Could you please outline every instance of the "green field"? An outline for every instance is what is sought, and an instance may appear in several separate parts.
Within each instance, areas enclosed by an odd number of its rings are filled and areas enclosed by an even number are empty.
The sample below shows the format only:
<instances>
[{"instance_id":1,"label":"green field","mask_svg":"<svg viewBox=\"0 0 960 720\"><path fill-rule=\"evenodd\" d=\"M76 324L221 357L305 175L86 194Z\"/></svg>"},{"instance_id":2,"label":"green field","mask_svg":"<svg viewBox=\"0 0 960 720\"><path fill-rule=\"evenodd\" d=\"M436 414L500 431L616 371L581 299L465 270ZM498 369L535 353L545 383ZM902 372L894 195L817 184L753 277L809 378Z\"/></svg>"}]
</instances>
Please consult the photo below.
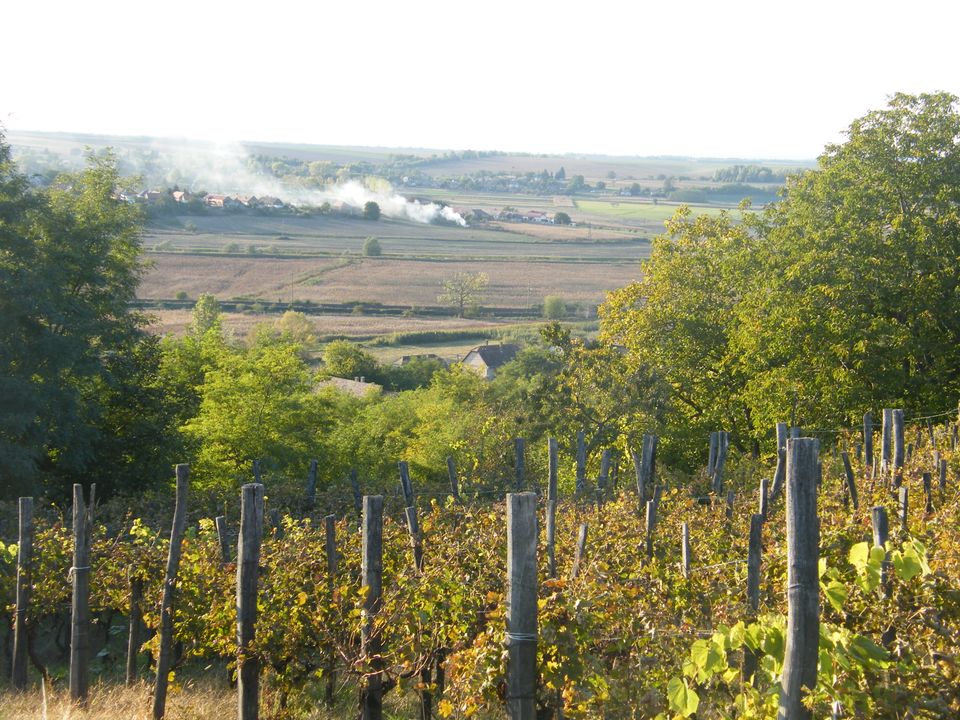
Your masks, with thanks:
<instances>
[{"instance_id":1,"label":"green field","mask_svg":"<svg viewBox=\"0 0 960 720\"><path fill-rule=\"evenodd\" d=\"M679 208L686 204L680 203L670 203L662 202L655 204L651 202L583 200L578 198L575 202L580 215L588 217L597 217L612 221L637 221L662 223L672 217ZM693 214L718 215L725 210L735 217L740 217L740 211L735 208L720 208L715 206L695 205L687 205Z\"/></svg>"}]
</instances>

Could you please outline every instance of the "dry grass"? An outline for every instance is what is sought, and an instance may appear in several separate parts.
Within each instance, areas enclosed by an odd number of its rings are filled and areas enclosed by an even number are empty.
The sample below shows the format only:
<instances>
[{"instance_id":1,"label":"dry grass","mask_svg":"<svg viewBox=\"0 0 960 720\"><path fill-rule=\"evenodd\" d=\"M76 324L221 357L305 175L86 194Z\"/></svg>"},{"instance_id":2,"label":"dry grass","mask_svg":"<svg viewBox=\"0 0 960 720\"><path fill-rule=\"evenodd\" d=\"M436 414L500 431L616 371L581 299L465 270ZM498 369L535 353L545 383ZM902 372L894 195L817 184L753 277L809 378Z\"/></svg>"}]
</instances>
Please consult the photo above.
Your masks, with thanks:
<instances>
[{"instance_id":1,"label":"dry grass","mask_svg":"<svg viewBox=\"0 0 960 720\"><path fill-rule=\"evenodd\" d=\"M82 708L73 705L66 690L47 691L45 699L39 686L28 692L20 694L7 691L0 694L0 720L148 720L152 718L152 684L140 683L129 688L121 684L96 684L91 687L88 703ZM236 716L236 694L221 682L217 685L191 681L182 687L173 687L168 695L166 719L171 720L219 720Z\"/></svg>"},{"instance_id":2,"label":"dry grass","mask_svg":"<svg viewBox=\"0 0 960 720\"><path fill-rule=\"evenodd\" d=\"M310 300L321 303L363 302L419 306L436 304L441 282L459 271L474 273L486 272L491 282L481 304L494 307L524 307L541 303L546 295L558 295L571 302L601 303L607 291L622 286L639 277L639 259L648 251L644 246L635 250L636 259L619 262L542 262L521 260L443 261L383 258L357 258L349 264L336 259L307 259L233 258L198 255L163 254L153 256L154 266L145 276L139 292L140 297L152 299L173 298L181 290L194 299L202 292L210 292L224 300L241 296L274 301Z\"/></svg>"},{"instance_id":3,"label":"dry grass","mask_svg":"<svg viewBox=\"0 0 960 720\"><path fill-rule=\"evenodd\" d=\"M519 223L491 222L489 225L511 233L533 237L542 240L563 241L567 242L576 241L582 241L591 242L601 240L617 240L622 241L636 239L624 231L578 226L570 226L530 223Z\"/></svg>"}]
</instances>

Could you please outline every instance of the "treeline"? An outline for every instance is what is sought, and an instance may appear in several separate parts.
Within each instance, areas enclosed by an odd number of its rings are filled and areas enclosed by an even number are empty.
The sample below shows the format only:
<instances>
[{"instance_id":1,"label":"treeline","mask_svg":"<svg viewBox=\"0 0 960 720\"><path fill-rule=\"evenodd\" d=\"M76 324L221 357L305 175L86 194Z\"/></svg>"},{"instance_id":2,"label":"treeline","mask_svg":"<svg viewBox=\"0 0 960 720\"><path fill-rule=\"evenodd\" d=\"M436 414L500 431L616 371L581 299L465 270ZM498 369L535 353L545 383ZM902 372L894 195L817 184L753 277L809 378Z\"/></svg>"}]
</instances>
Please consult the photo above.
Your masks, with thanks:
<instances>
[{"instance_id":1,"label":"treeline","mask_svg":"<svg viewBox=\"0 0 960 720\"><path fill-rule=\"evenodd\" d=\"M718 182L731 183L785 183L788 174L780 169L775 170L768 167L750 164L746 165L739 164L719 169L714 172L713 179Z\"/></svg>"}]
</instances>

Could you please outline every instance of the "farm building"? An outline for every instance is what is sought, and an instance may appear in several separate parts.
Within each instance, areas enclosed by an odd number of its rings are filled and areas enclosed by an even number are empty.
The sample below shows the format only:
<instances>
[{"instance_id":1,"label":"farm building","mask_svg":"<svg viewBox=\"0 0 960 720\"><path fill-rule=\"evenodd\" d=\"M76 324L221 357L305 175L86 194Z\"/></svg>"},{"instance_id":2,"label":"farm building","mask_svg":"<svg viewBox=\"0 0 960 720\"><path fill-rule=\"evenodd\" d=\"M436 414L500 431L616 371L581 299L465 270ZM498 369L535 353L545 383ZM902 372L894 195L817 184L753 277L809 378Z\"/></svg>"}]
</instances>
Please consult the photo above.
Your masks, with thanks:
<instances>
[{"instance_id":1,"label":"farm building","mask_svg":"<svg viewBox=\"0 0 960 720\"><path fill-rule=\"evenodd\" d=\"M316 385L317 389L332 387L338 391L347 394L360 398L365 397L372 393L379 394L383 392L383 387L379 384L366 381L364 377L356 377L352 379L332 377L327 380L321 382Z\"/></svg>"},{"instance_id":2,"label":"farm building","mask_svg":"<svg viewBox=\"0 0 960 720\"><path fill-rule=\"evenodd\" d=\"M487 344L471 349L463 359L462 364L485 379L489 380L493 378L500 367L514 359L519 350L519 346L515 344L501 344L491 345Z\"/></svg>"}]
</instances>

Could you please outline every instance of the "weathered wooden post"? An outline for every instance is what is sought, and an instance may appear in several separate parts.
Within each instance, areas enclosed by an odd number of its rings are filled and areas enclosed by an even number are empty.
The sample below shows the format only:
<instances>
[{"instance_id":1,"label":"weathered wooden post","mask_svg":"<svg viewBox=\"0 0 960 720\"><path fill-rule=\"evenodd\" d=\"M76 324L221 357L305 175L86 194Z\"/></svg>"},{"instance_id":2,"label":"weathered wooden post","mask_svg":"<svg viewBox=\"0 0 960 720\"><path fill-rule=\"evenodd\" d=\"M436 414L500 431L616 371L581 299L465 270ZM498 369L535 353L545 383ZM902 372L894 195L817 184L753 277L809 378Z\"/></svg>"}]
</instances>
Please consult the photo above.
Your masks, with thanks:
<instances>
[{"instance_id":1,"label":"weathered wooden post","mask_svg":"<svg viewBox=\"0 0 960 720\"><path fill-rule=\"evenodd\" d=\"M642 446L638 471L638 491L640 494L641 503L645 498L646 489L653 487L656 481L656 455L658 444L658 436L650 434L644 434L642 440Z\"/></svg>"},{"instance_id":2,"label":"weathered wooden post","mask_svg":"<svg viewBox=\"0 0 960 720\"><path fill-rule=\"evenodd\" d=\"M215 526L217 534L219 548L221 553L221 562L225 565L229 563L230 559L230 547L225 516L217 516L215 519Z\"/></svg>"},{"instance_id":3,"label":"weathered wooden post","mask_svg":"<svg viewBox=\"0 0 960 720\"><path fill-rule=\"evenodd\" d=\"M819 552L819 521L817 515L816 470L819 451L819 441L811 438L796 438L787 442L786 510L787 516L787 590L788 612L786 644L778 714L778 720L807 720L812 717L810 710L803 705L803 696L816 686L819 634L819 593L818 574Z\"/></svg>"},{"instance_id":4,"label":"weathered wooden post","mask_svg":"<svg viewBox=\"0 0 960 720\"><path fill-rule=\"evenodd\" d=\"M774 475L773 486L771 490L770 500L774 501L778 498L782 491L785 483L786 475L786 453L785 448L778 450L777 463Z\"/></svg>"},{"instance_id":5,"label":"weathered wooden post","mask_svg":"<svg viewBox=\"0 0 960 720\"><path fill-rule=\"evenodd\" d=\"M588 531L588 523L583 523L579 526L573 564L571 571L571 579L576 579L579 575L582 562L585 554Z\"/></svg>"},{"instance_id":6,"label":"weathered wooden post","mask_svg":"<svg viewBox=\"0 0 960 720\"><path fill-rule=\"evenodd\" d=\"M684 522L682 525L682 571L684 578L688 578L690 573L691 559L691 552L689 526L689 522Z\"/></svg>"},{"instance_id":7,"label":"weathered wooden post","mask_svg":"<svg viewBox=\"0 0 960 720\"><path fill-rule=\"evenodd\" d=\"M260 660L249 649L254 642L257 613L258 585L261 543L264 527L263 509L264 501L264 486L259 483L248 483L241 487L241 511L236 584L237 602L237 677L239 720L257 720L259 713L259 686Z\"/></svg>"},{"instance_id":8,"label":"weathered wooden post","mask_svg":"<svg viewBox=\"0 0 960 720\"><path fill-rule=\"evenodd\" d=\"M21 691L26 689L28 680L27 663L28 659L26 617L28 612L30 596L33 531L33 497L20 497L18 503L19 524L18 529L18 546L17 555L16 598L11 680L13 689Z\"/></svg>"},{"instance_id":9,"label":"weathered wooden post","mask_svg":"<svg viewBox=\"0 0 960 720\"><path fill-rule=\"evenodd\" d=\"M421 536L417 514L417 510L415 506L410 506L405 509L405 517L412 550L415 568L418 572L422 572L424 562Z\"/></svg>"},{"instance_id":10,"label":"weathered wooden post","mask_svg":"<svg viewBox=\"0 0 960 720\"><path fill-rule=\"evenodd\" d=\"M892 410L893 428L893 440L894 446L893 461L896 480L898 484L902 481L902 469L904 465L905 457L904 434L904 412L901 408Z\"/></svg>"},{"instance_id":11,"label":"weathered wooden post","mask_svg":"<svg viewBox=\"0 0 960 720\"><path fill-rule=\"evenodd\" d=\"M925 471L922 475L922 480L925 497L925 512L929 514L933 512L932 493L932 478L931 473Z\"/></svg>"},{"instance_id":12,"label":"weathered wooden post","mask_svg":"<svg viewBox=\"0 0 960 720\"><path fill-rule=\"evenodd\" d=\"M73 484L73 562L70 572L73 583L71 610L71 631L69 681L71 699L75 702L86 702L89 686L89 630L90 548L92 528L92 516L95 494L94 486L91 486L90 499L90 507L85 506L82 485Z\"/></svg>"},{"instance_id":13,"label":"weathered wooden post","mask_svg":"<svg viewBox=\"0 0 960 720\"><path fill-rule=\"evenodd\" d=\"M404 496L404 506L407 507L413 506L415 501L413 489L409 474L408 462L401 460L398 464L401 488Z\"/></svg>"},{"instance_id":14,"label":"weathered wooden post","mask_svg":"<svg viewBox=\"0 0 960 720\"><path fill-rule=\"evenodd\" d=\"M893 410L885 407L882 412L881 453L881 465L880 467L881 475L885 476L889 471L892 462L893 454Z\"/></svg>"},{"instance_id":15,"label":"weathered wooden post","mask_svg":"<svg viewBox=\"0 0 960 720\"><path fill-rule=\"evenodd\" d=\"M939 472L939 488L942 496L946 491L947 479L947 463L946 459L940 459L938 468Z\"/></svg>"},{"instance_id":16,"label":"weathered wooden post","mask_svg":"<svg viewBox=\"0 0 960 720\"><path fill-rule=\"evenodd\" d=\"M759 503L758 510L765 523L767 518L768 508L768 487L769 481L765 478L760 480L759 493Z\"/></svg>"},{"instance_id":17,"label":"weathered wooden post","mask_svg":"<svg viewBox=\"0 0 960 720\"><path fill-rule=\"evenodd\" d=\"M333 600L338 561L336 542L336 519L334 515L326 515L324 519L325 539L325 552L327 564L327 590L331 603ZM329 706L334 705L335 681L335 673L336 653L335 648L331 647L328 654L326 672L325 702Z\"/></svg>"},{"instance_id":18,"label":"weathered wooden post","mask_svg":"<svg viewBox=\"0 0 960 720\"><path fill-rule=\"evenodd\" d=\"M859 506L859 502L858 493L853 472L848 452L844 451L840 454L844 468L847 495L852 503L854 511L858 510Z\"/></svg>"},{"instance_id":19,"label":"weathered wooden post","mask_svg":"<svg viewBox=\"0 0 960 720\"><path fill-rule=\"evenodd\" d=\"M889 526L887 512L883 506L874 506L871 512L872 523L873 545L885 549L889 534ZM885 595L889 597L891 593L892 589L890 582L890 569L889 554L886 554L881 566L881 586Z\"/></svg>"},{"instance_id":20,"label":"weathered wooden post","mask_svg":"<svg viewBox=\"0 0 960 720\"><path fill-rule=\"evenodd\" d=\"M611 452L609 448L605 448L602 452L601 457L601 462L600 471L597 480L598 497L601 501L607 490L611 459Z\"/></svg>"},{"instance_id":21,"label":"weathered wooden post","mask_svg":"<svg viewBox=\"0 0 960 720\"><path fill-rule=\"evenodd\" d=\"M548 441L548 474L546 520L546 538L548 565L549 578L556 578L555 544L556 540L556 518L558 487L558 444L556 439L551 437Z\"/></svg>"},{"instance_id":22,"label":"weathered wooden post","mask_svg":"<svg viewBox=\"0 0 960 720\"><path fill-rule=\"evenodd\" d=\"M258 459L254 459L252 462L252 471L254 482L262 484L262 480L261 461Z\"/></svg>"},{"instance_id":23,"label":"weathered wooden post","mask_svg":"<svg viewBox=\"0 0 960 720\"><path fill-rule=\"evenodd\" d=\"M863 440L864 462L865 467L872 467L874 457L873 450L873 432L872 413L869 411L863 415Z\"/></svg>"},{"instance_id":24,"label":"weathered wooden post","mask_svg":"<svg viewBox=\"0 0 960 720\"><path fill-rule=\"evenodd\" d=\"M128 686L134 684L137 679L137 658L142 641L143 619L142 611L143 593L143 579L139 574L134 566L129 566L128 571L128 580L130 595L128 629L128 638L125 681Z\"/></svg>"},{"instance_id":25,"label":"weathered wooden post","mask_svg":"<svg viewBox=\"0 0 960 720\"><path fill-rule=\"evenodd\" d=\"M646 503L646 533L645 538L646 554L649 561L653 556L654 546L653 541L656 524L657 514L657 502L652 499Z\"/></svg>"},{"instance_id":26,"label":"weathered wooden post","mask_svg":"<svg viewBox=\"0 0 960 720\"><path fill-rule=\"evenodd\" d=\"M521 437L514 438L515 464L515 488L517 492L521 492L525 486L525 440Z\"/></svg>"},{"instance_id":27,"label":"weathered wooden post","mask_svg":"<svg viewBox=\"0 0 960 720\"><path fill-rule=\"evenodd\" d=\"M380 610L382 591L382 530L383 496L364 496L363 501L362 559L362 582L368 589L363 608L363 622L361 634L361 654L375 669L365 675L361 688L361 720L382 720L382 662L379 658L381 651L381 637L375 626L375 620Z\"/></svg>"},{"instance_id":28,"label":"weathered wooden post","mask_svg":"<svg viewBox=\"0 0 960 720\"><path fill-rule=\"evenodd\" d=\"M578 495L582 494L585 489L586 477L586 455L585 434L582 430L577 433L576 475L575 493Z\"/></svg>"},{"instance_id":29,"label":"weathered wooden post","mask_svg":"<svg viewBox=\"0 0 960 720\"><path fill-rule=\"evenodd\" d=\"M788 438L788 425L784 422L779 422L775 424L776 440L776 447L778 452L782 450L785 451L786 447L786 442Z\"/></svg>"},{"instance_id":30,"label":"weathered wooden post","mask_svg":"<svg viewBox=\"0 0 960 720\"><path fill-rule=\"evenodd\" d=\"M723 477L725 462L727 457L729 445L729 434L725 431L718 432L718 450L712 477L714 494L720 495L723 490Z\"/></svg>"},{"instance_id":31,"label":"weathered wooden post","mask_svg":"<svg viewBox=\"0 0 960 720\"><path fill-rule=\"evenodd\" d=\"M901 529L905 534L909 531L908 517L909 503L909 489L905 484L899 487L899 512L901 523Z\"/></svg>"},{"instance_id":32,"label":"weathered wooden post","mask_svg":"<svg viewBox=\"0 0 960 720\"><path fill-rule=\"evenodd\" d=\"M316 499L317 471L318 463L316 459L310 460L306 485L306 505L308 509L312 509L314 507Z\"/></svg>"},{"instance_id":33,"label":"weathered wooden post","mask_svg":"<svg viewBox=\"0 0 960 720\"><path fill-rule=\"evenodd\" d=\"M459 492L459 485L455 462L453 456L448 456L446 460L447 464L449 483L450 483L451 493L455 501L461 502L461 498Z\"/></svg>"},{"instance_id":34,"label":"weathered wooden post","mask_svg":"<svg viewBox=\"0 0 960 720\"><path fill-rule=\"evenodd\" d=\"M507 629L506 636L508 657L507 664L507 705L510 720L536 720L537 659L537 595L538 591L536 550L537 540L536 496L533 492L507 495L507 523L508 527L507 546L507 590L506 617Z\"/></svg>"},{"instance_id":35,"label":"weathered wooden post","mask_svg":"<svg viewBox=\"0 0 960 720\"><path fill-rule=\"evenodd\" d=\"M726 503L725 516L728 521L733 519L735 499L735 492L732 490L728 490L726 494Z\"/></svg>"},{"instance_id":36,"label":"weathered wooden post","mask_svg":"<svg viewBox=\"0 0 960 720\"><path fill-rule=\"evenodd\" d=\"M762 546L762 529L765 521L762 515L758 513L751 516L748 552L747 573L747 587L746 594L750 620L755 620L759 608L760 588L760 577ZM742 668L745 681L752 678L755 674L759 658L757 653L748 648L744 648Z\"/></svg>"},{"instance_id":37,"label":"weathered wooden post","mask_svg":"<svg viewBox=\"0 0 960 720\"><path fill-rule=\"evenodd\" d=\"M176 469L176 488L175 505L160 610L159 644L153 702L153 719L158 720L164 717L169 674L173 659L174 602L177 576L181 557L183 536L185 531L189 468L188 464L177 464Z\"/></svg>"},{"instance_id":38,"label":"weathered wooden post","mask_svg":"<svg viewBox=\"0 0 960 720\"><path fill-rule=\"evenodd\" d=\"M714 474L714 469L718 451L718 444L719 432L715 431L711 431L709 438L709 444L707 468L707 477L712 479Z\"/></svg>"}]
</instances>

